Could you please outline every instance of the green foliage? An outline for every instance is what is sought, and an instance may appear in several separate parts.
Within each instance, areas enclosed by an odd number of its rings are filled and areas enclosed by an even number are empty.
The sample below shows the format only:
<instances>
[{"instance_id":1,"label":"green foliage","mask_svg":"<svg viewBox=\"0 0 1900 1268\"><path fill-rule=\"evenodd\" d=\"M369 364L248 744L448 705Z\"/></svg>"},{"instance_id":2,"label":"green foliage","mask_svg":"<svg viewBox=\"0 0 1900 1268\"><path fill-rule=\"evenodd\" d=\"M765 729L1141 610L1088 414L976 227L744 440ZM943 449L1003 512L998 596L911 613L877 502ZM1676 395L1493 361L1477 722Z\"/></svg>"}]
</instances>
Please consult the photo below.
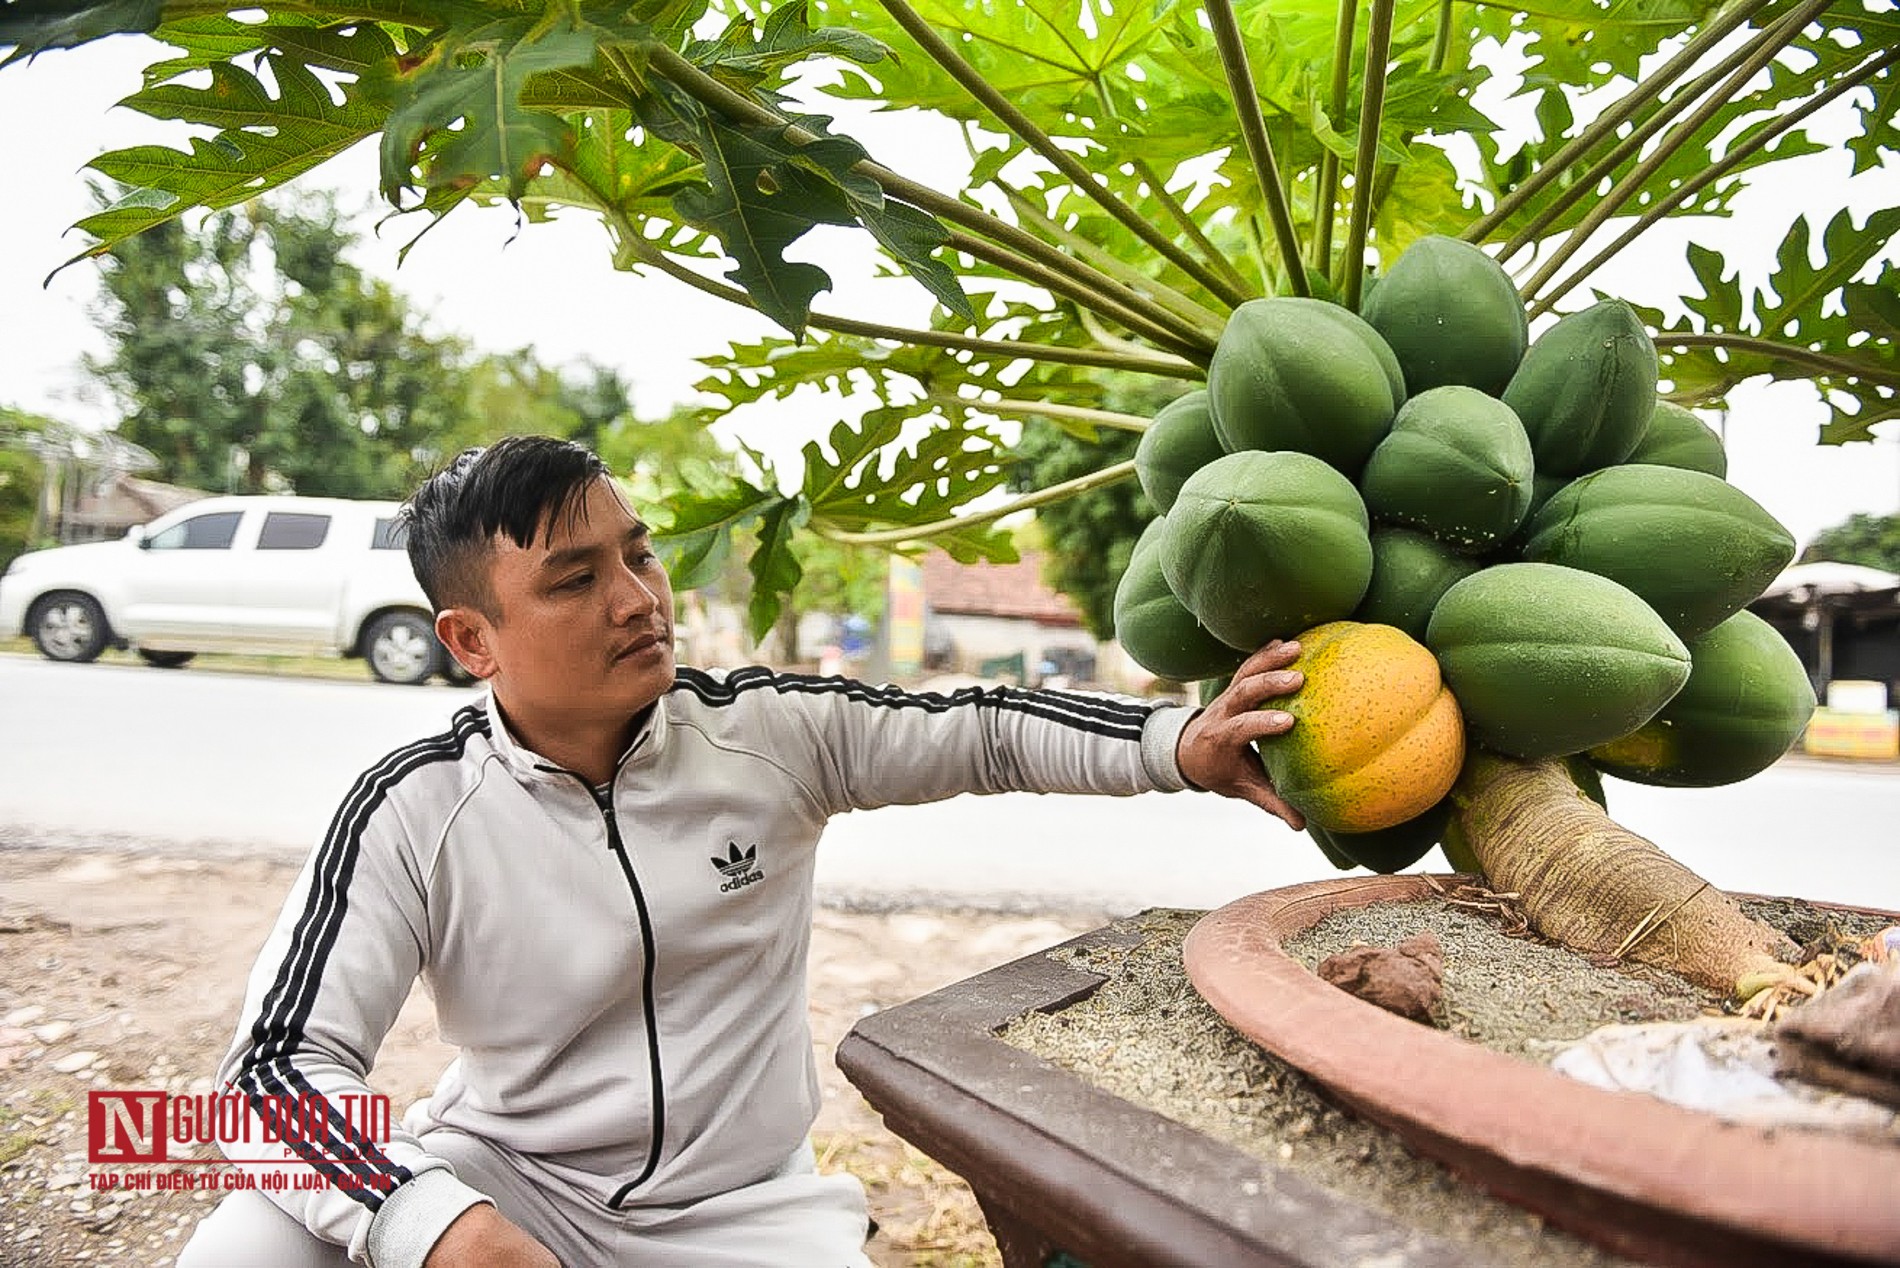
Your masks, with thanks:
<instances>
[{"instance_id":1,"label":"green foliage","mask_svg":"<svg viewBox=\"0 0 1900 1268\"><path fill-rule=\"evenodd\" d=\"M1835 561L1900 572L1900 514L1879 516L1867 513L1856 513L1843 522L1824 530L1815 537L1802 554L1800 562Z\"/></svg>"},{"instance_id":2,"label":"green foliage","mask_svg":"<svg viewBox=\"0 0 1900 1268\"><path fill-rule=\"evenodd\" d=\"M1900 416L1900 267L1886 260L1871 281L1860 278L1868 263L1860 247L1867 241L1888 242L1900 231L1900 207L1873 211L1858 228L1845 208L1835 215L1822 233L1822 265L1811 263L1811 236L1806 219L1795 220L1778 250L1767 288L1743 290L1737 271L1716 251L1691 242L1687 255L1703 294L1685 299L1688 314L1667 324L1658 310L1638 308L1646 323L1655 331L1670 398L1688 406L1720 404L1738 384L1757 377L1814 382L1832 412L1820 436L1826 444L1871 439L1874 425ZM1669 335L1682 333L1743 336L1745 341L1719 346L1672 343Z\"/></svg>"},{"instance_id":3,"label":"green foliage","mask_svg":"<svg viewBox=\"0 0 1900 1268\"><path fill-rule=\"evenodd\" d=\"M19 554L43 544L31 538L43 486L44 472L42 464L30 448L31 438L45 427L46 420L35 415L0 406L0 573Z\"/></svg>"},{"instance_id":4,"label":"green foliage","mask_svg":"<svg viewBox=\"0 0 1900 1268\"><path fill-rule=\"evenodd\" d=\"M400 496L412 486L426 455L440 450L443 437L471 431L463 370L469 355L460 342L427 337L405 302L389 285L364 274L345 258L351 238L332 202L318 198L293 211L266 203L211 215L193 232L175 220L120 243L102 262L103 316L109 351L87 365L126 406L119 434L159 456L161 479L214 491L286 488L311 495Z\"/></svg>"},{"instance_id":5,"label":"green foliage","mask_svg":"<svg viewBox=\"0 0 1900 1268\"><path fill-rule=\"evenodd\" d=\"M321 196L293 207L270 201L208 216L194 231L174 220L123 242L101 260L108 355L87 364L126 407L119 434L159 456L161 479L214 491L288 488L311 496L405 497L420 476L456 452L514 431L570 436L593 446L625 473L652 466L720 452L696 421L640 436L624 380L603 367L588 364L568 373L546 366L526 350L500 355L478 355L460 339L431 336L397 291L351 263L352 232L331 200Z\"/></svg>"},{"instance_id":6,"label":"green foliage","mask_svg":"<svg viewBox=\"0 0 1900 1268\"><path fill-rule=\"evenodd\" d=\"M386 195L430 224L466 201L512 201L532 223L568 207L599 215L613 234L616 267L658 270L767 313L791 334L707 360L727 406L780 397L804 384L850 385L875 396L870 410L810 449L798 482L766 469L684 478L665 508L687 576L717 571L740 531L761 580L752 625L768 624L815 536L872 547L929 537L963 558L1008 557L1007 539L961 512L1005 483L1010 458L993 424L1045 405L1099 409L1101 367L1147 373L1170 387L1198 377L1228 311L1310 272L1322 284L1346 279L1344 220L1356 197L1370 200L1371 246L1386 264L1427 233L1510 245L1500 256L1532 300L1570 293L1567 234L1627 180L1625 210L1724 216L1744 182L1773 180L1821 145L1800 126L1744 152L1800 106L1852 84L1852 168L1865 172L1900 151L1891 51L1900 45L1900 16L1839 2L1782 29L1794 0L1771 0L1731 37L1772 57L1747 81L1703 72L1659 88L1654 68L1731 9L1715 0L1558 0L1473 6L1399 0L1376 120L1365 115L1365 8L1335 97L1335 0L1234 0L1253 79L1253 101L1231 101L1228 75L1197 5L917 0L915 11L954 51L925 47L904 27L900 0L794 0L767 10L750 0L259 0L240 20L196 0L108 0L56 5L20 0L0 8L0 40L18 56L147 29L173 48L128 105L208 131L180 150L151 145L102 157L95 166L133 188L84 225L107 251L196 211L225 208L314 168L364 137L380 134ZM1856 227L1843 214L1816 234L1790 218L1766 289L1743 293L1752 263L1690 248L1700 294L1644 312L1676 400L1715 405L1740 382L1764 376L1813 382L1834 410L1824 440L1854 441L1900 410L1893 249L1900 216L1883 210ZM909 185L813 110L829 99L933 110L963 125L973 167L966 191L936 193ZM830 276L791 250L817 225L864 228L890 272L914 278L937 303L923 330L896 329L823 311ZM274 431L218 371L207 375L229 399L215 426L267 453ZM1476 94L1493 44L1529 60L1514 97L1494 105ZM486 390L541 401L549 430L596 428L563 405L491 366ZM1262 187L1239 122L1257 109L1275 155L1279 187ZM1617 152L1619 139L1687 101L1704 117ZM316 432L336 437L348 415L311 389L299 405ZM1621 132L1591 133L1582 101L1631 105ZM1289 220L1309 259L1298 270L1275 249L1271 220ZM140 423L179 456L185 427L160 410ZM207 351L188 320L158 362ZM1017 113L1006 129L968 80L974 74ZM1372 129L1377 170L1351 173L1361 131ZM1058 149L1085 164L1089 179L1056 171L1047 154ZM1444 145L1457 139L1478 167L1455 170ZM338 479L362 485L382 469L366 460ZM1093 442L1092 426L1071 415L1053 423ZM1553 159L1578 138L1595 138L1577 161ZM1711 171L1720 175L1681 202L1674 192ZM1529 112L1534 131L1503 126Z\"/></svg>"},{"instance_id":7,"label":"green foliage","mask_svg":"<svg viewBox=\"0 0 1900 1268\"><path fill-rule=\"evenodd\" d=\"M1036 525L1046 552L1045 581L1075 602L1090 633L1102 640L1115 638L1113 611L1116 590L1140 534L1158 512L1136 481L1122 481L1088 496L1055 502L1036 509ZM1140 436L1132 432L1103 430L1088 436L1045 423L1027 423L1013 448L1008 487L1026 494L1133 458ZM1107 376L1104 405L1129 415L1152 417L1177 393L1169 386L1129 375Z\"/></svg>"}]
</instances>

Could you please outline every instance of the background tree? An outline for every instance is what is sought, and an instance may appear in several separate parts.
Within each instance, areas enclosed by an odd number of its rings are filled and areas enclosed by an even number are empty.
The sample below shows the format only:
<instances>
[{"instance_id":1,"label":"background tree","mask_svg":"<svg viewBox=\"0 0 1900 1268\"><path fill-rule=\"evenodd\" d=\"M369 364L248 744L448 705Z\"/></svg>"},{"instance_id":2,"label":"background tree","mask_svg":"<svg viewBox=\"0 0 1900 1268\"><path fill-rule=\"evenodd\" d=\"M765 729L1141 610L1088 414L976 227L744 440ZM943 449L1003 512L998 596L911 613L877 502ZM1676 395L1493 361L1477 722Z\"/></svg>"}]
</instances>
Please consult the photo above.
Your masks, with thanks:
<instances>
[{"instance_id":1,"label":"background tree","mask_svg":"<svg viewBox=\"0 0 1900 1268\"><path fill-rule=\"evenodd\" d=\"M37 415L0 406L0 573L17 555L45 543L34 539L33 532L44 487L44 470L32 447L33 437L45 430L46 420Z\"/></svg>"},{"instance_id":2,"label":"background tree","mask_svg":"<svg viewBox=\"0 0 1900 1268\"><path fill-rule=\"evenodd\" d=\"M1835 561L1900 572L1900 513L1883 516L1858 512L1844 522L1824 530L1816 536L1803 553L1800 562Z\"/></svg>"},{"instance_id":3,"label":"background tree","mask_svg":"<svg viewBox=\"0 0 1900 1268\"><path fill-rule=\"evenodd\" d=\"M1089 632L1099 640L1114 639L1114 594L1136 539L1156 510L1136 483L1123 481L1099 490L1095 496L1052 503L1036 511L1036 520L1046 552L1044 579L1052 588L1073 599ZM1014 448L1009 487L1018 493L1056 485L1084 476L1104 464L1132 461L1139 438L1136 433L1117 431L1089 441L1049 426L1027 424Z\"/></svg>"},{"instance_id":4,"label":"background tree","mask_svg":"<svg viewBox=\"0 0 1900 1268\"><path fill-rule=\"evenodd\" d=\"M1035 512L1047 556L1046 579L1053 588L1074 599L1089 632L1102 641L1115 638L1113 611L1115 591L1136 541L1156 511L1136 481L1124 480L1101 488L1092 496L1048 503ZM1054 419L1025 423L1013 451L1009 488L1020 495L1073 482L1107 465L1131 464L1140 438L1136 432L1079 421ZM1134 418L1151 417L1180 392L1180 385L1111 373L1099 376L1103 400L1110 409Z\"/></svg>"}]
</instances>

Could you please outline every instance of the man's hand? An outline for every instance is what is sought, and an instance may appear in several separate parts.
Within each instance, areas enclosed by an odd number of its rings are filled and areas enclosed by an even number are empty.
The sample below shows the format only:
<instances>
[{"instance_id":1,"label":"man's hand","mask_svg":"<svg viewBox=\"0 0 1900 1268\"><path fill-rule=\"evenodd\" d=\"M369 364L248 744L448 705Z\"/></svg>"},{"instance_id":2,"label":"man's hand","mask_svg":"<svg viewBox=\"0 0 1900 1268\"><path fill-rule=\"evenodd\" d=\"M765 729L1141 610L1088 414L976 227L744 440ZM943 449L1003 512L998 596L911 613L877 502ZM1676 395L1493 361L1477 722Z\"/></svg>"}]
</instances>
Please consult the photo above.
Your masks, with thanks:
<instances>
[{"instance_id":1,"label":"man's hand","mask_svg":"<svg viewBox=\"0 0 1900 1268\"><path fill-rule=\"evenodd\" d=\"M1284 711L1260 709L1267 700L1297 691L1304 681L1302 672L1286 668L1299 656L1299 643L1274 641L1257 651L1240 666L1227 689L1186 726L1177 747L1177 762L1184 777L1200 788L1248 801L1286 821L1295 830L1305 828L1305 818L1277 793L1253 745L1262 738L1284 734L1295 720Z\"/></svg>"},{"instance_id":2,"label":"man's hand","mask_svg":"<svg viewBox=\"0 0 1900 1268\"><path fill-rule=\"evenodd\" d=\"M482 1203L470 1207L454 1220L437 1241L424 1261L424 1268L561 1268L559 1261L544 1245L507 1219L492 1205Z\"/></svg>"}]
</instances>

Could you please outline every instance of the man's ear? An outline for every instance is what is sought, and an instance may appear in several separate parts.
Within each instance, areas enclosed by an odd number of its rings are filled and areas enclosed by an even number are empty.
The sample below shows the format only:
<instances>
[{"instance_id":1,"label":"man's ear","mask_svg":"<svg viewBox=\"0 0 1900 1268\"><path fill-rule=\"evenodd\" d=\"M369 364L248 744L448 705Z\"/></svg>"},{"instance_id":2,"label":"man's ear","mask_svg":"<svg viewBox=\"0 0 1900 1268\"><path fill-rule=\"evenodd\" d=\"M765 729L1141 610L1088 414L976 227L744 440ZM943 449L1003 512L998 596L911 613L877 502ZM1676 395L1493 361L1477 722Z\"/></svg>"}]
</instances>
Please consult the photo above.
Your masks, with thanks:
<instances>
[{"instance_id":1,"label":"man's ear","mask_svg":"<svg viewBox=\"0 0 1900 1268\"><path fill-rule=\"evenodd\" d=\"M448 608L436 615L435 628L437 636L462 667L477 679L488 679L497 672L498 666L492 650L489 623L480 613L470 608Z\"/></svg>"}]
</instances>

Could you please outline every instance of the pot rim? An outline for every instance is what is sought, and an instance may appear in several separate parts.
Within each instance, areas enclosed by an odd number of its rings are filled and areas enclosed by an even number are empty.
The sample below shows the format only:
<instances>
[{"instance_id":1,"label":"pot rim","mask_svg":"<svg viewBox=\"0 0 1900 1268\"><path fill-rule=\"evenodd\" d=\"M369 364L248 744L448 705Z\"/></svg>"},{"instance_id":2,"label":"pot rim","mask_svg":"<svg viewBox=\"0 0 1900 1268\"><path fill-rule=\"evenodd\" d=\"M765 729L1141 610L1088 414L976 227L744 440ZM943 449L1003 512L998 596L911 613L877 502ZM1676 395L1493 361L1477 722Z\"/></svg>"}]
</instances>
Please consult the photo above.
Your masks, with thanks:
<instances>
[{"instance_id":1,"label":"pot rim","mask_svg":"<svg viewBox=\"0 0 1900 1268\"><path fill-rule=\"evenodd\" d=\"M1789 1249L1900 1263L1900 1158L1893 1148L1814 1131L1769 1129L1733 1123L1643 1094L1604 1090L1385 1011L1325 982L1282 949L1281 941L1336 910L1440 897L1425 875L1407 874L1316 881L1249 895L1210 913L1187 935L1182 954L1194 988L1236 1029L1319 1082L1350 1106L1481 1185L1618 1249L1654 1252L1660 1245L1639 1228L1610 1226L1628 1217L1682 1228L1685 1221L1724 1241L1771 1243Z\"/></svg>"}]
</instances>

